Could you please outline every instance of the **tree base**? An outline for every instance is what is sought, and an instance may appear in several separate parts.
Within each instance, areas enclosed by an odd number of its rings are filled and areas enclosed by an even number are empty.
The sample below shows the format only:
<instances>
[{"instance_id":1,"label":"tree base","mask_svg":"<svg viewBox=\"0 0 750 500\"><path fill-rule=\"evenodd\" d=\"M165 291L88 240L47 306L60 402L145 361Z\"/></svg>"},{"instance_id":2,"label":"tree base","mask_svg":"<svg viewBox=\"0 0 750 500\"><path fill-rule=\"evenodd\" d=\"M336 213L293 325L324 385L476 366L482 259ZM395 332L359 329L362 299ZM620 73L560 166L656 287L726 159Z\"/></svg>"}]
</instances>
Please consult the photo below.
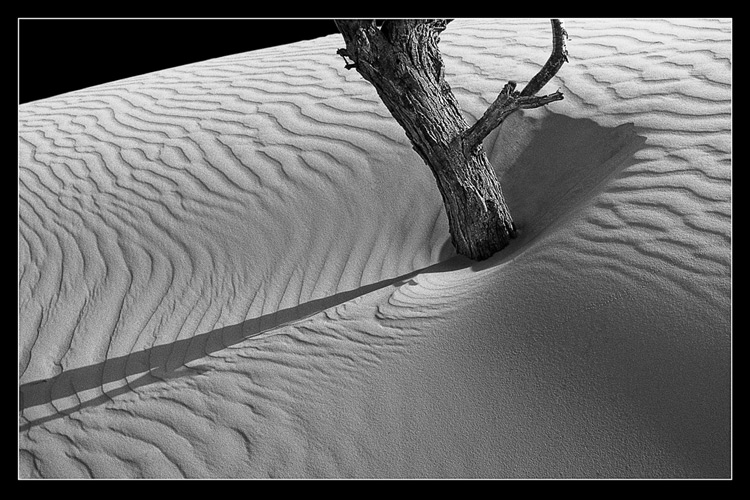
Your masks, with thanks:
<instances>
[{"instance_id":1,"label":"tree base","mask_svg":"<svg viewBox=\"0 0 750 500\"><path fill-rule=\"evenodd\" d=\"M472 260L481 261L488 259L506 247L517 235L517 230L504 203L500 205L495 205L487 202L487 210L475 210L470 211L454 206L453 210L463 211L462 222L455 222L456 217L449 214L449 225L453 244L457 253ZM449 210L450 205L446 203L446 209Z\"/></svg>"}]
</instances>

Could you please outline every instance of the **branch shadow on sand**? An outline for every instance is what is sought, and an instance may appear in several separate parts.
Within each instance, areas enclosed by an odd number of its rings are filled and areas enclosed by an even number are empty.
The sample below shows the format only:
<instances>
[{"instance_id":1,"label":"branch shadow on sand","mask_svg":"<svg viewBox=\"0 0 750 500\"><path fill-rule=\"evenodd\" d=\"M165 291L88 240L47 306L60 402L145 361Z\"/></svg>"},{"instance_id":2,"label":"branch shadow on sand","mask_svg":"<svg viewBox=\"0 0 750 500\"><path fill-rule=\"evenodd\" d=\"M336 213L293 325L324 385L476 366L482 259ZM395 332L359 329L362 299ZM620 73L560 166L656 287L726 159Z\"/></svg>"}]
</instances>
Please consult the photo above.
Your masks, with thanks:
<instances>
[{"instance_id":1,"label":"branch shadow on sand","mask_svg":"<svg viewBox=\"0 0 750 500\"><path fill-rule=\"evenodd\" d=\"M505 249L486 261L470 264L474 270L484 269L507 261L529 247L538 238L571 216L606 187L607 182L633 163L635 153L644 147L647 138L640 134L632 122L613 127L605 127L590 119L570 117L544 110L541 115L521 112L512 115L485 140L485 147L502 186L503 193L519 232L518 236Z\"/></svg>"},{"instance_id":2,"label":"branch shadow on sand","mask_svg":"<svg viewBox=\"0 0 750 500\"><path fill-rule=\"evenodd\" d=\"M68 370L48 379L22 384L19 389L19 409L23 415L26 410L53 403L56 412L37 418L26 418L27 422L18 427L22 432L36 426L71 414L86 408L110 402L114 397L153 383L188 375L199 374L201 370L185 366L189 363L272 330L303 320L325 310L388 286L397 286L420 273L429 272L427 268L394 278L367 285L264 315L233 325L220 328L189 338L108 359L101 363ZM94 389L99 394L82 401L81 394ZM106 385L119 385L107 390Z\"/></svg>"},{"instance_id":3,"label":"branch shadow on sand","mask_svg":"<svg viewBox=\"0 0 750 500\"><path fill-rule=\"evenodd\" d=\"M302 320L327 309L388 286L397 286L419 274L451 271L463 268L482 269L506 262L525 248L554 223L558 222L595 195L603 183L625 167L634 154L645 143L645 138L637 135L632 124L607 129L588 119L574 119L550 113L539 119L517 113L486 141L487 150L501 180L506 198L520 231L520 236L506 249L487 261L476 263L454 254L448 240L441 252L441 263L411 273L319 299L181 340L106 360L97 364L67 370L49 379L22 384L19 389L19 408L25 422L19 428L21 432L90 407L107 403L117 396L156 382L201 373L186 364L285 325ZM54 405L38 416L29 415L44 405ZM92 392L86 400L85 391Z\"/></svg>"}]
</instances>

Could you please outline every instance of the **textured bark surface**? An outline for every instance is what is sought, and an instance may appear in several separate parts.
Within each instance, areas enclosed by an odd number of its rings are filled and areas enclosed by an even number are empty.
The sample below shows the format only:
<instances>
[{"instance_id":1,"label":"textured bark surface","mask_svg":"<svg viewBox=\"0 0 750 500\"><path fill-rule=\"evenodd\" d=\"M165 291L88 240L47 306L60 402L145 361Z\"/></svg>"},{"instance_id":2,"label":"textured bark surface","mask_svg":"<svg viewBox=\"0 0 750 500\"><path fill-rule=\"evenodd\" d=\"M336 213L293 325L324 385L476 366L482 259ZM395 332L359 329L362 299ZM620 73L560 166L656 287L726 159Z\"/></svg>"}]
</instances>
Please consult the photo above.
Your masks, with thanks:
<instances>
[{"instance_id":1,"label":"textured bark surface","mask_svg":"<svg viewBox=\"0 0 750 500\"><path fill-rule=\"evenodd\" d=\"M484 260L505 247L515 235L515 228L498 180L482 146L482 139L516 109L537 107L563 98L560 92L539 98L515 91L515 83L508 84L482 118L472 128L466 123L457 101L444 77L444 68L438 45L440 33L446 28L448 20L386 20L380 27L372 20L336 20L337 25L346 43L346 48L339 50L349 69L354 68L375 87L384 104L405 131L414 148L433 172L446 209L453 244L458 253L474 260ZM532 82L535 86L528 92L536 93L560 67L554 54L540 73ZM562 38L564 32L559 21L553 20L554 39ZM566 56L563 40L557 53Z\"/></svg>"}]
</instances>

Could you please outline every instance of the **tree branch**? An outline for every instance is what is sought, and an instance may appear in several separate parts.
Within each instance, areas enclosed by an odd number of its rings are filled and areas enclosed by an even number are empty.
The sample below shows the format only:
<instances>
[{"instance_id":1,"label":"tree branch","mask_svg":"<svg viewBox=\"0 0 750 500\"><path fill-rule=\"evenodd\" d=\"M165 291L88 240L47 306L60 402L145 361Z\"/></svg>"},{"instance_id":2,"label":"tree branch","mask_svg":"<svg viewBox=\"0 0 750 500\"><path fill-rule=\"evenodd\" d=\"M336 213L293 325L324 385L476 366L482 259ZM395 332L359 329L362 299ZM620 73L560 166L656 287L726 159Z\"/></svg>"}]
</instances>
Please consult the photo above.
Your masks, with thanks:
<instances>
[{"instance_id":1,"label":"tree branch","mask_svg":"<svg viewBox=\"0 0 750 500\"><path fill-rule=\"evenodd\" d=\"M554 76L565 62L568 62L568 53L565 41L568 37L567 33L559 19L551 19L553 34L553 47L552 52L548 60L542 68L527 85L520 94L523 96L533 96Z\"/></svg>"},{"instance_id":2,"label":"tree branch","mask_svg":"<svg viewBox=\"0 0 750 500\"><path fill-rule=\"evenodd\" d=\"M565 97L559 90L552 94L541 96L522 96L520 92L515 91L516 83L512 81L505 85L500 94L483 115L475 124L467 129L462 136L464 153L469 154L480 145L482 141L490 132L496 128L509 116L518 109L530 109L540 107L555 101L561 100Z\"/></svg>"},{"instance_id":3,"label":"tree branch","mask_svg":"<svg viewBox=\"0 0 750 500\"><path fill-rule=\"evenodd\" d=\"M461 136L465 153L469 153L478 147L486 136L497 127L511 114L519 109L527 109L536 108L564 98L559 90L552 94L538 97L534 96L557 72L564 62L568 61L565 40L567 33L564 29L559 19L551 19L553 34L553 46L552 53L544 66L534 77L521 92L515 91L516 83L511 81L506 84L496 99L490 106L480 119Z\"/></svg>"},{"instance_id":4,"label":"tree branch","mask_svg":"<svg viewBox=\"0 0 750 500\"><path fill-rule=\"evenodd\" d=\"M516 103L518 108L523 109L530 109L540 107L555 101L563 100L564 96L559 89L555 93L542 96L522 96L517 99Z\"/></svg>"}]
</instances>

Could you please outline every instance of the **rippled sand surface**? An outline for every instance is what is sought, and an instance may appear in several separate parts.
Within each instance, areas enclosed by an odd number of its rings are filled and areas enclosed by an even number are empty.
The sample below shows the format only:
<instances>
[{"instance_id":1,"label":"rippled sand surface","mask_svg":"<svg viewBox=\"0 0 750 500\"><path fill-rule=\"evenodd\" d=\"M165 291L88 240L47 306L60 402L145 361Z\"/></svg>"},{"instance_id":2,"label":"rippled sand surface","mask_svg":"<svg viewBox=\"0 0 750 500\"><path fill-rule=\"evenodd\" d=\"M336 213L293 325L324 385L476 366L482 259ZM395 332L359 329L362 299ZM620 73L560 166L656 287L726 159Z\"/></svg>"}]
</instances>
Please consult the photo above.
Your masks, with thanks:
<instances>
[{"instance_id":1,"label":"rippled sand surface","mask_svg":"<svg viewBox=\"0 0 750 500\"><path fill-rule=\"evenodd\" d=\"M565 19L570 60L544 90L562 89L566 100L514 115L485 142L522 235L508 248L481 265L453 256L440 196L431 175L369 85L335 53L344 43L338 35L205 61L37 101L19 106L18 190L19 372L19 476L26 478L508 477L729 477L731 473L731 20ZM545 62L552 44L548 20L458 19L440 36L447 77L471 123L480 116L508 80L528 81Z\"/></svg>"}]
</instances>

